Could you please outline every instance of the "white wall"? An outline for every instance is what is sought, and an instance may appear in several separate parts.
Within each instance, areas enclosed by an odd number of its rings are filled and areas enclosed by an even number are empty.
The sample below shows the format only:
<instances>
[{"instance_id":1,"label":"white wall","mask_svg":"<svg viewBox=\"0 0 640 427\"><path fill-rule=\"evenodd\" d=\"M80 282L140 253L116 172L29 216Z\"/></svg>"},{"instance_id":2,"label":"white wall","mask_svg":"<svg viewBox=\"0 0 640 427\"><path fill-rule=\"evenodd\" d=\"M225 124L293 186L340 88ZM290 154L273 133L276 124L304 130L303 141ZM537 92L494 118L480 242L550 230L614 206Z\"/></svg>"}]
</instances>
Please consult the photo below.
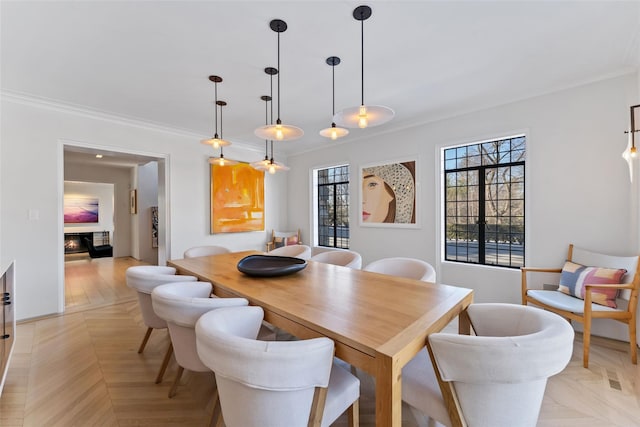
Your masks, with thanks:
<instances>
[{"instance_id":1,"label":"white wall","mask_svg":"<svg viewBox=\"0 0 640 427\"><path fill-rule=\"evenodd\" d=\"M152 247L151 228L151 206L158 206L158 166L157 162L150 162L137 168L138 179L137 180L137 213L134 217L138 225L138 247L139 251L138 258L139 259L151 264L158 264L158 249Z\"/></svg>"},{"instance_id":2,"label":"white wall","mask_svg":"<svg viewBox=\"0 0 640 427\"><path fill-rule=\"evenodd\" d=\"M181 258L184 250L192 246L206 244L228 245L233 250L250 249L263 250L267 232L241 233L218 235L209 235L209 171L207 159L211 153L210 148L199 143L203 135L189 135L90 112L67 109L57 105L40 103L24 98L4 96L1 103L3 124L0 135L0 195L2 208L0 229L1 265L8 265L13 258L22 266L18 282L17 319L23 319L64 311L63 281L64 283L62 209L63 193L62 141L76 141L107 150L130 152L157 157L167 156L167 170L161 173L168 176L167 197L169 201L168 213L162 212L170 220L167 234L169 258ZM285 175L276 175L265 180L267 201L266 230L277 227L285 220L287 188ZM229 158L252 162L261 158L262 152L243 149L234 144L224 151ZM29 215L30 210L39 214Z\"/></svg>"},{"instance_id":3,"label":"white wall","mask_svg":"<svg viewBox=\"0 0 640 427\"><path fill-rule=\"evenodd\" d=\"M440 262L440 194L439 149L445 146L510 135L517 131L527 131L527 203L526 208L527 222L526 265L561 265L569 243L617 254L638 252L637 235L629 232L639 220L630 213L637 194L632 192L625 163L620 156L626 145L624 131L628 125L628 108L637 93L637 75L631 74L604 81L457 117L421 125L381 136L358 140L350 136L342 143L327 149L290 157L289 193L302 203L289 203L289 228L302 228L308 235L310 228L310 202L309 169L348 162L351 166L350 213L351 249L362 253L364 265L379 258L391 256L411 256L423 259L437 266L439 282L473 288L476 302L495 301L520 303L520 275L518 270ZM360 187L357 182L359 167L366 164L413 156L417 158L418 200L419 229L365 228L358 225ZM352 134L357 137L358 130L353 129Z\"/></svg>"}]
</instances>

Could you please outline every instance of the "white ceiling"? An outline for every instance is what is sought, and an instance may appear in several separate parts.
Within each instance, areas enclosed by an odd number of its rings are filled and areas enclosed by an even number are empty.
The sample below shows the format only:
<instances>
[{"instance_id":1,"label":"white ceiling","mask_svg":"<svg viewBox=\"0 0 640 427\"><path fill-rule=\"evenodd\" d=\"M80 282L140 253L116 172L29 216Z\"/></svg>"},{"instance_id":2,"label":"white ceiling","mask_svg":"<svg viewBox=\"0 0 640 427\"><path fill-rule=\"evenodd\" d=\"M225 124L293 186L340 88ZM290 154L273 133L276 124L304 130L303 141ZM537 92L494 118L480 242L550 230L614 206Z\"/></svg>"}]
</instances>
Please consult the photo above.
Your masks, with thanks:
<instances>
[{"instance_id":1,"label":"white ceiling","mask_svg":"<svg viewBox=\"0 0 640 427\"><path fill-rule=\"evenodd\" d=\"M1 86L3 95L34 97L149 122L193 134L194 142L212 135L214 86L207 77L215 73L225 80L218 85L218 99L229 102L223 113L224 138L262 150L265 143L252 133L265 119L265 104L258 97L269 93L269 78L263 71L266 66L276 66L276 33L269 28L270 19L285 19L289 29L281 35L281 121L304 128L305 134L300 140L278 143L276 150L288 154L334 144L317 133L331 124L331 67L324 62L328 56L339 56L343 62L335 68L336 110L360 104L360 23L351 16L355 6L369 4L374 15L364 22L365 104L387 105L396 111L395 119L387 124L363 130L355 129L342 142L525 98L637 70L640 63L640 3L636 1L398 1L190 1L2 1L0 5L1 23Z\"/></svg>"}]
</instances>

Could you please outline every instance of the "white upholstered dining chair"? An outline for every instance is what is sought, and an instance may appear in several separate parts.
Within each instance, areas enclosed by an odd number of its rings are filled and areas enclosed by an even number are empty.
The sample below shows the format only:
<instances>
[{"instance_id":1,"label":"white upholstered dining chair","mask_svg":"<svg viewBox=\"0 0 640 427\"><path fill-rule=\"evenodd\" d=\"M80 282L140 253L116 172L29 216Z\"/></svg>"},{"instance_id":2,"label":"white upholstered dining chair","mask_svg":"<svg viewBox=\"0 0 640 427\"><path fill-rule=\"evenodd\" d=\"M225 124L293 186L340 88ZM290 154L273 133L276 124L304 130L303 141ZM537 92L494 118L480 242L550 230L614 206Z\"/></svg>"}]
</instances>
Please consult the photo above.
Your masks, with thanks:
<instances>
[{"instance_id":1,"label":"white upholstered dining chair","mask_svg":"<svg viewBox=\"0 0 640 427\"><path fill-rule=\"evenodd\" d=\"M200 246L192 247L186 250L183 255L184 258L189 258L205 256L227 253L232 252L227 248L222 246L212 245L206 245L204 246Z\"/></svg>"},{"instance_id":2,"label":"white upholstered dining chair","mask_svg":"<svg viewBox=\"0 0 640 427\"><path fill-rule=\"evenodd\" d=\"M207 312L224 307L239 306L248 306L248 301L243 298L224 298L210 297L212 293L212 284L207 282L175 282L155 287L151 295L154 312L167 323L176 361L178 365L178 371L168 394L170 398L174 396L183 373L184 369L196 372L207 372L211 370L202 363L197 354L196 346L195 325L200 316Z\"/></svg>"},{"instance_id":3,"label":"white upholstered dining chair","mask_svg":"<svg viewBox=\"0 0 640 427\"><path fill-rule=\"evenodd\" d=\"M471 304L467 310L475 335L463 335L444 333L436 333L428 336L426 349L421 350L402 370L402 396L404 401L439 423L449 426L489 427L502 426L535 427L537 421L548 377L562 372L572 356L574 332L569 323L558 315L535 308L513 304Z\"/></svg>"},{"instance_id":4,"label":"white upholstered dining chair","mask_svg":"<svg viewBox=\"0 0 640 427\"><path fill-rule=\"evenodd\" d=\"M308 245L297 244L293 245L279 247L274 249L267 253L267 255L282 256L301 258L301 259L308 260L311 256L311 249Z\"/></svg>"},{"instance_id":5,"label":"white upholstered dining chair","mask_svg":"<svg viewBox=\"0 0 640 427\"><path fill-rule=\"evenodd\" d=\"M391 257L377 260L370 263L362 269L366 271L403 277L429 282L435 283L436 279L436 273L434 267L425 261L419 259L402 257Z\"/></svg>"},{"instance_id":6,"label":"white upholstered dining chair","mask_svg":"<svg viewBox=\"0 0 640 427\"><path fill-rule=\"evenodd\" d=\"M154 288L165 283L195 281L198 279L194 276L176 275L176 268L165 266L132 266L127 269L125 273L127 286L136 290L139 304L144 324L148 327L137 353L142 353L150 337L151 333L154 329L166 329L167 325L165 320L157 316L153 309L151 295ZM155 382L159 384L162 380L171 356L173 352L173 346L170 344L166 352Z\"/></svg>"},{"instance_id":7,"label":"white upholstered dining chair","mask_svg":"<svg viewBox=\"0 0 640 427\"><path fill-rule=\"evenodd\" d=\"M335 250L330 250L322 252L312 256L309 260L313 261L336 265L343 266L355 269L361 269L362 263L362 258L360 254L354 251L343 249L337 249Z\"/></svg>"},{"instance_id":8,"label":"white upholstered dining chair","mask_svg":"<svg viewBox=\"0 0 640 427\"><path fill-rule=\"evenodd\" d=\"M198 353L201 359L215 373L222 414L226 427L299 426L330 426L343 412L349 411L349 426L358 426L359 380L344 369L333 363L334 341L324 337L306 340L264 342L255 339L263 318L263 309L255 306L217 309L203 315L196 324L196 337Z\"/></svg>"}]
</instances>

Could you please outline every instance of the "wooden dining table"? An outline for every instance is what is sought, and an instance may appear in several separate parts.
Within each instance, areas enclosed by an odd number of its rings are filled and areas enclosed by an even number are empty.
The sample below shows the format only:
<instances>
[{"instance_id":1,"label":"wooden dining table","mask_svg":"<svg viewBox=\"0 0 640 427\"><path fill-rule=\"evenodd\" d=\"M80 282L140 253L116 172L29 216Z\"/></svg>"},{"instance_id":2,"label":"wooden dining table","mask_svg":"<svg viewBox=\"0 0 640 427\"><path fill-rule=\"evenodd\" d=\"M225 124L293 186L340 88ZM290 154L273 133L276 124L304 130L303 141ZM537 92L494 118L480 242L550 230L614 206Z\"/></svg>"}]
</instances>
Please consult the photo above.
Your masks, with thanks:
<instances>
[{"instance_id":1,"label":"wooden dining table","mask_svg":"<svg viewBox=\"0 0 640 427\"><path fill-rule=\"evenodd\" d=\"M335 341L335 356L375 377L376 413L376 427L400 427L402 418L402 367L422 349L429 334L440 331L459 315L459 333L469 333L469 322L465 310L472 303L473 291L465 288L425 282L310 261L305 268L293 274L273 277L257 277L246 275L237 269L238 262L246 256L262 252L247 251L193 258L172 260L167 264L175 267L179 274L195 275L199 280L213 283L213 293L219 297L241 297L264 309L266 321L302 339L324 336Z\"/></svg>"}]
</instances>

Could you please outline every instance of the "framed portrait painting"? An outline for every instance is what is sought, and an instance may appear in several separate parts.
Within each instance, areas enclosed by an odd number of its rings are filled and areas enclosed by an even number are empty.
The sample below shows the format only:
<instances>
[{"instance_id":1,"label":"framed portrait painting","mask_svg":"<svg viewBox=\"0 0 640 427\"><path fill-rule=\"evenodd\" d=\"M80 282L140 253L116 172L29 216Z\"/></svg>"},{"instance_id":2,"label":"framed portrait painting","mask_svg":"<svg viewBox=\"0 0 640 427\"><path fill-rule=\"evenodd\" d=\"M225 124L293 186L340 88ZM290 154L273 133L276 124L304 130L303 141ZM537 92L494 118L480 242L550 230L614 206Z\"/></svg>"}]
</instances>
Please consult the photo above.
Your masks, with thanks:
<instances>
[{"instance_id":1,"label":"framed portrait painting","mask_svg":"<svg viewBox=\"0 0 640 427\"><path fill-rule=\"evenodd\" d=\"M222 166L214 162L211 166L211 234L224 233L258 231L263 231L265 226L264 219L264 172L256 170L247 163L240 163Z\"/></svg>"},{"instance_id":2,"label":"framed portrait painting","mask_svg":"<svg viewBox=\"0 0 640 427\"><path fill-rule=\"evenodd\" d=\"M416 207L417 198L416 159L398 160L360 166L360 204L362 211L360 216L360 226L382 227L418 228Z\"/></svg>"}]
</instances>

